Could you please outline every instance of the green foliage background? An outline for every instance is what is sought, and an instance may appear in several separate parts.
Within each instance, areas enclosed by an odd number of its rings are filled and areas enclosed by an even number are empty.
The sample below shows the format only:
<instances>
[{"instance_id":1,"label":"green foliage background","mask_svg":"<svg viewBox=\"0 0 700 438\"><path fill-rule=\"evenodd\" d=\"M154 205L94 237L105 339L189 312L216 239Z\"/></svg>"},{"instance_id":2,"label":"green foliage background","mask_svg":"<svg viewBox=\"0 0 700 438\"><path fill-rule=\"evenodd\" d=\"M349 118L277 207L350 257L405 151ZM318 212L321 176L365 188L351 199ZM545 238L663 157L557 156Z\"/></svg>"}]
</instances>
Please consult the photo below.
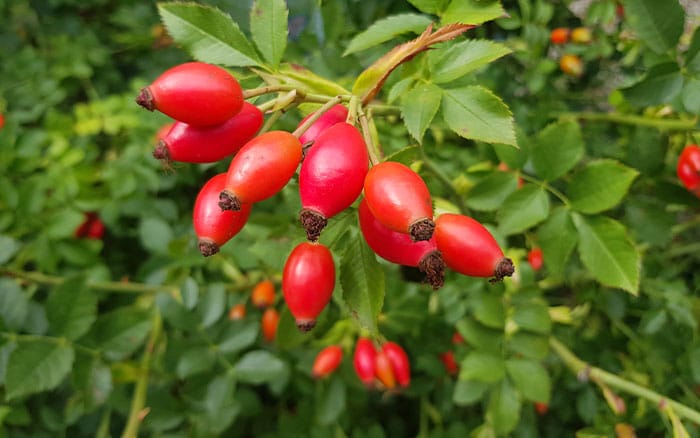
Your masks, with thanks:
<instances>
[{"instance_id":1,"label":"green foliage background","mask_svg":"<svg viewBox=\"0 0 700 438\"><path fill-rule=\"evenodd\" d=\"M684 189L675 176L676 160L684 145L700 141L700 38L697 11L651 0L624 0L624 17L616 15L616 1L600 0L582 12L575 2L458 0L362 1L258 1L254 6L240 1L201 1L222 11L185 4L151 4L142 1L0 0L0 110L7 118L0 139L0 433L6 436L164 436L576 436L615 436L621 422L634 426L638 436L700 436L700 273L700 200ZM155 133L168 117L143 111L133 101L139 90L169 67L193 58L227 65L247 89L275 81L327 97L364 89L354 79L391 47L415 37L431 22L442 25L460 20L482 25L405 63L390 76L373 110L373 133L389 158L411 164L427 181L439 211L461 211L487 224L516 265L516 276L497 286L451 273L438 293L415 281L415 273L376 260L359 236L354 208L331 220L320 241L330 246L341 270L333 301L311 334L299 335L280 295L276 306L283 315L275 343L264 343L259 330L260 311L249 305L246 319L232 322L225 316L232 305L247 302L249 291L263 277L278 281L287 253L305 237L296 219L300 203L294 179L277 197L256 205L247 227L215 256L205 260L198 252L191 222L192 203L202 184L229 164L180 165L170 174L151 156ZM352 371L351 351L360 332L400 343L411 357L413 384L400 395L366 391ZM343 345L346 355L339 372L326 381L314 382L309 372L316 353L331 342ZM591 44L549 45L549 30L558 27L588 26L594 34ZM97 212L108 230L102 240L75 238L74 232L89 211ZM562 53L580 54L586 69L582 78L563 75L557 65ZM282 114L274 127L292 130L311 105ZM453 349L461 368L458 376L447 375L438 355ZM525 259L533 246L544 249L544 270L535 273ZM680 403L659 407L645 387ZM197 42L214 40L219 50L200 50ZM548 403L548 414L536 415L533 402ZM467 342L455 345L450 341L457 330Z\"/></svg>"}]
</instances>

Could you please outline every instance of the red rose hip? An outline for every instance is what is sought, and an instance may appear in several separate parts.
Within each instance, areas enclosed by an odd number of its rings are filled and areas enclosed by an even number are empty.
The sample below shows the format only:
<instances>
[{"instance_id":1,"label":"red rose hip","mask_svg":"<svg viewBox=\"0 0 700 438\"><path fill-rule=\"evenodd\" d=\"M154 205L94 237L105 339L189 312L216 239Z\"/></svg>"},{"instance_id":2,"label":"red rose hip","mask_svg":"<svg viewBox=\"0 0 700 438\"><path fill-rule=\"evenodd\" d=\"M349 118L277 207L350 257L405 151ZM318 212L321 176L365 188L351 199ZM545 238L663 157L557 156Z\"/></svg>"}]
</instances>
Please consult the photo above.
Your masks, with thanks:
<instances>
[{"instance_id":1,"label":"red rose hip","mask_svg":"<svg viewBox=\"0 0 700 438\"><path fill-rule=\"evenodd\" d=\"M305 144L315 140L322 132L338 123L345 122L348 114L348 109L343 105L337 104L320 116L299 138L302 144ZM315 112L312 112L303 119L298 126L303 125L307 120L313 116Z\"/></svg>"},{"instance_id":2,"label":"red rose hip","mask_svg":"<svg viewBox=\"0 0 700 438\"><path fill-rule=\"evenodd\" d=\"M360 203L358 211L360 229L364 238L368 245L377 255L390 262L407 266L418 267L420 271L425 272L427 280L436 291L444 284L444 270L445 264L439 251L434 237L427 241L413 242L407 234L394 231L385 226L374 217L368 207L365 198Z\"/></svg>"},{"instance_id":3,"label":"red rose hip","mask_svg":"<svg viewBox=\"0 0 700 438\"><path fill-rule=\"evenodd\" d=\"M512 261L504 256L503 252L490 232L479 222L467 216L456 214L446 213L439 216L436 221L435 237L438 248L441 252L446 265L451 269L465 275L477 277L494 277L494 281L500 281L506 276L511 276L515 270Z\"/></svg>"},{"instance_id":4,"label":"red rose hip","mask_svg":"<svg viewBox=\"0 0 700 438\"><path fill-rule=\"evenodd\" d=\"M434 227L431 196L425 183L419 175L408 167L400 163L387 161L375 165L368 171L364 184L365 199L373 216L390 229L410 235L413 241L429 240L433 233Z\"/></svg>"},{"instance_id":5,"label":"red rose hip","mask_svg":"<svg viewBox=\"0 0 700 438\"><path fill-rule=\"evenodd\" d=\"M543 264L543 254L541 248L532 248L528 253L527 259L529 263L534 271L538 271L542 268Z\"/></svg>"},{"instance_id":6,"label":"red rose hip","mask_svg":"<svg viewBox=\"0 0 700 438\"><path fill-rule=\"evenodd\" d=\"M222 245L227 242L243 228L250 214L251 204L242 204L240 211L222 211L218 205L218 198L226 180L226 173L221 173L210 179L201 189L196 198L193 211L193 223L195 232L198 238L198 245L201 253L206 257L217 253Z\"/></svg>"},{"instance_id":7,"label":"red rose hip","mask_svg":"<svg viewBox=\"0 0 700 438\"><path fill-rule=\"evenodd\" d=\"M243 103L243 97L241 88L238 82L229 72L217 66L200 62L188 62L169 69L163 73L150 85L142 89L136 100L138 104L151 111L158 110L178 121L198 126L209 126L221 124L239 112Z\"/></svg>"},{"instance_id":8,"label":"red rose hip","mask_svg":"<svg viewBox=\"0 0 700 438\"><path fill-rule=\"evenodd\" d=\"M700 146L692 144L686 146L679 157L677 165L677 174L685 188L700 197Z\"/></svg>"},{"instance_id":9,"label":"red rose hip","mask_svg":"<svg viewBox=\"0 0 700 438\"><path fill-rule=\"evenodd\" d=\"M367 387L372 387L374 382L375 372L375 364L376 350L371 340L363 337L357 340L353 357L353 366L358 377Z\"/></svg>"},{"instance_id":10,"label":"red rose hip","mask_svg":"<svg viewBox=\"0 0 700 438\"><path fill-rule=\"evenodd\" d=\"M410 363L407 355L404 349L394 342L387 342L383 344L382 349L389 360L394 377L400 386L405 387L409 386L410 382Z\"/></svg>"},{"instance_id":11,"label":"red rose hip","mask_svg":"<svg viewBox=\"0 0 700 438\"><path fill-rule=\"evenodd\" d=\"M336 345L331 345L320 351L315 359L312 369L312 376L317 379L326 377L333 373L338 367L342 361L343 353L342 348Z\"/></svg>"},{"instance_id":12,"label":"red rose hip","mask_svg":"<svg viewBox=\"0 0 700 438\"><path fill-rule=\"evenodd\" d=\"M295 247L288 257L284 267L282 278L282 288L285 301L296 321L297 327L303 332L307 332L315 326L317 317L330 301L335 284L335 267L333 258L329 249L323 244L303 242Z\"/></svg>"},{"instance_id":13,"label":"red rose hip","mask_svg":"<svg viewBox=\"0 0 700 438\"><path fill-rule=\"evenodd\" d=\"M219 206L224 210L238 210L241 203L255 203L271 197L277 193L284 187L294 174L301 159L302 151L301 144L297 138L289 132L281 131L269 131L254 138L243 146L233 158L228 169L225 187L220 194Z\"/></svg>"},{"instance_id":14,"label":"red rose hip","mask_svg":"<svg viewBox=\"0 0 700 438\"><path fill-rule=\"evenodd\" d=\"M299 176L299 188L302 206L300 220L306 231L308 240L314 241L318 239L321 231L327 225L327 220L347 208L355 201L362 191L364 180L368 170L369 161L366 146L360 132L352 125L342 122L329 127L319 135L303 160Z\"/></svg>"},{"instance_id":15,"label":"red rose hip","mask_svg":"<svg viewBox=\"0 0 700 438\"><path fill-rule=\"evenodd\" d=\"M262 125L263 121L263 113L254 105L244 101L241 111L228 120L219 125L204 127L192 125L182 122L177 122L159 142L153 153L154 158L163 160L166 164L172 161L194 163L210 163L219 161L233 154L254 137Z\"/></svg>"}]
</instances>

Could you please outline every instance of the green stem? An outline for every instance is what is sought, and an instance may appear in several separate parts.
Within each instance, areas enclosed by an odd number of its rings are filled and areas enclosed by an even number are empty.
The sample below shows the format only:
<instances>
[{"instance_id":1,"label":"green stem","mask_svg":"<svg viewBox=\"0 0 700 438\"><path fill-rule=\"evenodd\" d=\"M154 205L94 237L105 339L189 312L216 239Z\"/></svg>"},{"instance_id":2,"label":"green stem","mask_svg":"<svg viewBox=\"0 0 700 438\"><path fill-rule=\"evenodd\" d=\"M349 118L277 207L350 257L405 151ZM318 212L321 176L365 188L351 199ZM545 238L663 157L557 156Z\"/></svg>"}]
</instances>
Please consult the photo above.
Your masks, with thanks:
<instances>
[{"instance_id":1,"label":"green stem","mask_svg":"<svg viewBox=\"0 0 700 438\"><path fill-rule=\"evenodd\" d=\"M301 125L292 133L295 137L299 137L318 120L321 116L335 105L342 101L342 96L336 96L328 101L317 110L313 114L312 116Z\"/></svg>"},{"instance_id":2,"label":"green stem","mask_svg":"<svg viewBox=\"0 0 700 438\"><path fill-rule=\"evenodd\" d=\"M296 90L295 86L285 85L276 85L272 86L265 86L253 89L243 90L243 98L246 99L272 93L282 92L286 92Z\"/></svg>"},{"instance_id":3,"label":"green stem","mask_svg":"<svg viewBox=\"0 0 700 438\"><path fill-rule=\"evenodd\" d=\"M346 119L346 123L355 126L357 122L358 115L359 99L357 96L352 96L349 102L348 107L348 115Z\"/></svg>"},{"instance_id":4,"label":"green stem","mask_svg":"<svg viewBox=\"0 0 700 438\"><path fill-rule=\"evenodd\" d=\"M283 114L283 111L276 111L266 120L264 125L262 127L258 133L258 135L268 132L272 127L279 119Z\"/></svg>"},{"instance_id":5,"label":"green stem","mask_svg":"<svg viewBox=\"0 0 700 438\"><path fill-rule=\"evenodd\" d=\"M358 107L358 116L360 124L363 137L366 144L367 149L370 161L373 166L381 162L382 160L382 152L376 143L373 141L367 116L362 107Z\"/></svg>"},{"instance_id":6,"label":"green stem","mask_svg":"<svg viewBox=\"0 0 700 438\"><path fill-rule=\"evenodd\" d=\"M86 284L87 287L94 290L129 294L133 293L142 294L155 294L162 291L175 292L179 289L171 285L152 285L140 283L124 282L106 282L92 281L88 280ZM63 277L47 275L39 272L32 272L4 269L0 269L0 276L3 276L16 278L34 283L53 286L62 284L65 280Z\"/></svg>"},{"instance_id":7,"label":"green stem","mask_svg":"<svg viewBox=\"0 0 700 438\"><path fill-rule=\"evenodd\" d=\"M649 117L634 115L611 113L579 112L566 112L555 114L560 119L573 118L581 120L600 121L651 127L661 130L673 130L690 131L695 129L698 122L697 118L686 120L653 118Z\"/></svg>"},{"instance_id":8,"label":"green stem","mask_svg":"<svg viewBox=\"0 0 700 438\"><path fill-rule=\"evenodd\" d=\"M48 342L60 345L67 344L71 345L75 349L83 352L94 357L100 357L101 353L100 351L74 343L65 338L43 335L38 335L20 334L8 332L0 332L0 336L11 342L19 341L34 342L40 341L41 342Z\"/></svg>"},{"instance_id":9,"label":"green stem","mask_svg":"<svg viewBox=\"0 0 700 438\"><path fill-rule=\"evenodd\" d=\"M381 115L379 116L387 115L391 115L400 116L401 112L398 106L379 104L370 104L367 106L368 110L371 110L373 115Z\"/></svg>"},{"instance_id":10,"label":"green stem","mask_svg":"<svg viewBox=\"0 0 700 438\"><path fill-rule=\"evenodd\" d=\"M153 317L152 329L141 360L141 373L136 383L126 427L122 435L123 438L136 438L138 435L138 431L143 419L143 412L146 401L147 392L150 374L151 361L155 347L162 331L162 320L157 310Z\"/></svg>"},{"instance_id":11,"label":"green stem","mask_svg":"<svg viewBox=\"0 0 700 438\"><path fill-rule=\"evenodd\" d=\"M656 392L596 367L590 365L576 356L568 348L555 338L551 337L549 342L550 346L554 351L574 374L579 375L584 373L591 378L600 380L608 385L617 389L647 400L659 406L668 405L680 416L700 425L700 412L685 405L662 395Z\"/></svg>"},{"instance_id":12,"label":"green stem","mask_svg":"<svg viewBox=\"0 0 700 438\"><path fill-rule=\"evenodd\" d=\"M530 176L524 173L520 173L520 177L524 180L540 186L547 190L560 200L564 205L570 208L570 202L566 196L558 190L546 182Z\"/></svg>"},{"instance_id":13,"label":"green stem","mask_svg":"<svg viewBox=\"0 0 700 438\"><path fill-rule=\"evenodd\" d=\"M463 198L460 195L452 182L449 178L426 154L422 146L419 146L422 158L423 164L448 190L451 194L461 214L468 214L468 209L464 202Z\"/></svg>"}]
</instances>

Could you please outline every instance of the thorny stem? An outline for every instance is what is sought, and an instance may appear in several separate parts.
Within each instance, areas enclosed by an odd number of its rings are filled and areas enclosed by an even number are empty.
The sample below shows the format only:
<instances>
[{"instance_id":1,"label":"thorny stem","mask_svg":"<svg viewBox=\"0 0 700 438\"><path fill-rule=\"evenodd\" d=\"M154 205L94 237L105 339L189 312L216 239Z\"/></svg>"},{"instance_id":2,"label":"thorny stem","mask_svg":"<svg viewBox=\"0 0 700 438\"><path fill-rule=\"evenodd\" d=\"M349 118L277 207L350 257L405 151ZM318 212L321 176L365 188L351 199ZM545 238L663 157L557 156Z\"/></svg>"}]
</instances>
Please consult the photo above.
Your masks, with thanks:
<instances>
[{"instance_id":1,"label":"thorny stem","mask_svg":"<svg viewBox=\"0 0 700 438\"><path fill-rule=\"evenodd\" d=\"M299 137L319 119L323 114L329 110L335 105L342 101L342 96L336 96L328 101L317 110L313 114L312 116L301 125L292 133L295 137Z\"/></svg>"},{"instance_id":2,"label":"thorny stem","mask_svg":"<svg viewBox=\"0 0 700 438\"><path fill-rule=\"evenodd\" d=\"M362 107L358 107L358 113L362 134L368 151L370 162L373 166L381 162L382 153L379 147L375 143L372 138L371 134L368 120L366 115Z\"/></svg>"},{"instance_id":3,"label":"thorny stem","mask_svg":"<svg viewBox=\"0 0 700 438\"><path fill-rule=\"evenodd\" d=\"M151 361L155 347L162 331L162 320L157 310L153 316L152 329L141 360L141 373L136 383L127 424L122 435L123 438L137 438L139 427L143 420L145 411L144 410L150 374Z\"/></svg>"},{"instance_id":4,"label":"thorny stem","mask_svg":"<svg viewBox=\"0 0 700 438\"><path fill-rule=\"evenodd\" d=\"M583 373L588 376L593 380L597 379L603 382L609 386L636 396L650 401L655 404L660 408L664 406L669 406L680 416L700 425L700 412L656 392L596 367L592 366L579 358L563 344L555 338L551 337L549 342L550 346L554 351L574 374L579 375Z\"/></svg>"},{"instance_id":5,"label":"thorny stem","mask_svg":"<svg viewBox=\"0 0 700 438\"><path fill-rule=\"evenodd\" d=\"M656 118L634 115L611 113L579 112L563 112L554 115L561 119L572 118L581 120L600 121L651 127L661 130L678 130L687 131L694 130L698 122L697 118L686 120Z\"/></svg>"},{"instance_id":6,"label":"thorny stem","mask_svg":"<svg viewBox=\"0 0 700 438\"><path fill-rule=\"evenodd\" d=\"M561 201L565 206L570 207L570 202L566 196L558 190L546 182L530 176L521 172L519 176L524 180L540 186L546 189Z\"/></svg>"},{"instance_id":7,"label":"thorny stem","mask_svg":"<svg viewBox=\"0 0 700 438\"><path fill-rule=\"evenodd\" d=\"M442 182L445 187L450 191L461 214L465 214L468 213L468 209L464 203L464 199L460 195L452 182L442 170L431 160L427 156L422 146L419 146L423 164L438 180Z\"/></svg>"}]
</instances>

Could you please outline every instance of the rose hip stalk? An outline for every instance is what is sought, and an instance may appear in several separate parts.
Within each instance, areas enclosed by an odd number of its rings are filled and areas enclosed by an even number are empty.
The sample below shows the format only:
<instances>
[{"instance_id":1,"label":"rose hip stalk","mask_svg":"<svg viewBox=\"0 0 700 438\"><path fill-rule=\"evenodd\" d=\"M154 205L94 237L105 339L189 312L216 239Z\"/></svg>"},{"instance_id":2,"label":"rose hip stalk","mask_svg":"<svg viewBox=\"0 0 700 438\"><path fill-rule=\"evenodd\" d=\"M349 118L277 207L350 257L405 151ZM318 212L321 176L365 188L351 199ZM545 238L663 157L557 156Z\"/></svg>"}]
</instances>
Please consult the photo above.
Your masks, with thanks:
<instances>
[{"instance_id":1,"label":"rose hip stalk","mask_svg":"<svg viewBox=\"0 0 700 438\"><path fill-rule=\"evenodd\" d=\"M217 253L222 245L227 242L243 228L250 214L251 204L243 204L239 212L223 211L218 207L218 198L226 180L226 173L221 173L210 179L202 188L196 198L193 211L193 225L199 241L198 245L201 253L206 257Z\"/></svg>"},{"instance_id":2,"label":"rose hip stalk","mask_svg":"<svg viewBox=\"0 0 700 438\"><path fill-rule=\"evenodd\" d=\"M344 106L338 103L322 115L299 137L301 143L305 144L315 140L322 132L334 125L345 121L348 114L348 109ZM303 119L298 126L303 125L307 120L313 116L315 112L312 112Z\"/></svg>"},{"instance_id":3,"label":"rose hip stalk","mask_svg":"<svg viewBox=\"0 0 700 438\"><path fill-rule=\"evenodd\" d=\"M357 340L353 358L353 365L356 373L362 382L368 387L372 387L374 382L375 372L375 364L376 350L371 340L363 337Z\"/></svg>"},{"instance_id":4,"label":"rose hip stalk","mask_svg":"<svg viewBox=\"0 0 700 438\"><path fill-rule=\"evenodd\" d=\"M322 244L303 242L295 247L290 254L285 264L282 277L282 287L285 301L296 321L297 327L303 332L307 332L315 326L317 317L330 301L335 284L335 267L333 258L329 249Z\"/></svg>"},{"instance_id":5,"label":"rose hip stalk","mask_svg":"<svg viewBox=\"0 0 700 438\"><path fill-rule=\"evenodd\" d=\"M220 200L219 205L222 210L239 210L241 203L255 203L271 197L277 193L284 187L294 174L301 159L302 151L301 144L297 138L289 132L281 131L269 131L254 138L244 145L233 158L228 170L225 187L220 194Z\"/></svg>"},{"instance_id":6,"label":"rose hip stalk","mask_svg":"<svg viewBox=\"0 0 700 438\"><path fill-rule=\"evenodd\" d=\"M318 136L302 162L299 178L299 188L302 206L300 220L306 231L308 240L314 241L318 239L321 231L326 226L328 218L332 217L347 208L355 201L362 191L364 180L368 170L369 161L366 146L360 133L354 126L341 122L325 130Z\"/></svg>"},{"instance_id":7,"label":"rose hip stalk","mask_svg":"<svg viewBox=\"0 0 700 438\"><path fill-rule=\"evenodd\" d=\"M408 167L396 162L383 162L374 166L368 171L364 184L365 199L371 212L379 221L392 230L408 234L413 241L429 240L433 233L434 227L431 196L425 183L419 175Z\"/></svg>"},{"instance_id":8,"label":"rose hip stalk","mask_svg":"<svg viewBox=\"0 0 700 438\"><path fill-rule=\"evenodd\" d=\"M138 104L151 111L158 110L178 121L197 126L209 126L221 124L239 112L243 103L242 90L237 80L225 70L213 65L200 62L190 62L176 66L165 71L150 85L142 89L136 100Z\"/></svg>"},{"instance_id":9,"label":"rose hip stalk","mask_svg":"<svg viewBox=\"0 0 700 438\"><path fill-rule=\"evenodd\" d=\"M490 232L482 225L472 218L462 215L447 213L439 216L436 221L435 235L437 246L440 251L447 266L451 269L465 275L479 277L494 277L493 281L500 281L506 276L511 276L515 270L512 261L504 256L503 252Z\"/></svg>"},{"instance_id":10,"label":"rose hip stalk","mask_svg":"<svg viewBox=\"0 0 700 438\"><path fill-rule=\"evenodd\" d=\"M173 161L193 163L210 163L219 161L233 154L254 137L262 125L263 121L263 113L254 105L244 101L241 111L228 120L219 125L204 127L192 125L182 122L176 122L170 131L161 139L153 153L154 157L163 161L167 164Z\"/></svg>"},{"instance_id":11,"label":"rose hip stalk","mask_svg":"<svg viewBox=\"0 0 700 438\"><path fill-rule=\"evenodd\" d=\"M444 283L444 270L445 264L439 251L434 237L427 241L413 242L407 234L396 232L386 227L374 217L368 207L365 198L360 203L358 211L360 229L364 238L368 245L377 255L390 262L407 266L418 267L420 271L425 273L428 281L435 290L439 289Z\"/></svg>"},{"instance_id":12,"label":"rose hip stalk","mask_svg":"<svg viewBox=\"0 0 700 438\"><path fill-rule=\"evenodd\" d=\"M319 352L314 362L312 369L312 376L317 379L326 377L333 373L338 367L342 361L343 353L342 348L336 345L332 345L325 348Z\"/></svg>"}]
</instances>

